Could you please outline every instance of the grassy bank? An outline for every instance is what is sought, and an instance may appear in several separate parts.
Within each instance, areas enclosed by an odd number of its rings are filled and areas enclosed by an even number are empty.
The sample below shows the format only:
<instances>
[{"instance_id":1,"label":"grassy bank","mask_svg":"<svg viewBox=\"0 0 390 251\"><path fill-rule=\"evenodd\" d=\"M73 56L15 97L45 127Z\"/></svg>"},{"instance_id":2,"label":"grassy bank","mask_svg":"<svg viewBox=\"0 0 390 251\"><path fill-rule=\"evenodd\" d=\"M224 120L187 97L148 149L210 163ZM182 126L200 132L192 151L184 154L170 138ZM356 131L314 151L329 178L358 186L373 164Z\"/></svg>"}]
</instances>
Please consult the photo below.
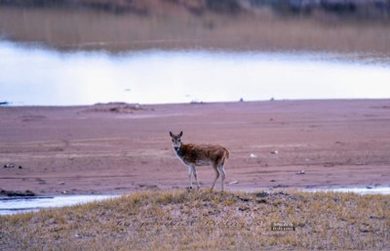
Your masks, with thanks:
<instances>
[{"instance_id":1,"label":"grassy bank","mask_svg":"<svg viewBox=\"0 0 390 251\"><path fill-rule=\"evenodd\" d=\"M263 193L212 193L205 191L166 191L164 192L146 192L136 193L116 199L79 206L4 217L0 217L0 250L40 249L49 250L83 250L132 249L136 250L153 249L167 250L196 249L237 249L241 250L270 248L275 249L307 248L314 249L390 249L390 196L378 195L361 196L354 194L328 193L276 192L271 194ZM295 230L283 231L271 231L272 223L283 223L294 226Z\"/></svg>"}]
</instances>

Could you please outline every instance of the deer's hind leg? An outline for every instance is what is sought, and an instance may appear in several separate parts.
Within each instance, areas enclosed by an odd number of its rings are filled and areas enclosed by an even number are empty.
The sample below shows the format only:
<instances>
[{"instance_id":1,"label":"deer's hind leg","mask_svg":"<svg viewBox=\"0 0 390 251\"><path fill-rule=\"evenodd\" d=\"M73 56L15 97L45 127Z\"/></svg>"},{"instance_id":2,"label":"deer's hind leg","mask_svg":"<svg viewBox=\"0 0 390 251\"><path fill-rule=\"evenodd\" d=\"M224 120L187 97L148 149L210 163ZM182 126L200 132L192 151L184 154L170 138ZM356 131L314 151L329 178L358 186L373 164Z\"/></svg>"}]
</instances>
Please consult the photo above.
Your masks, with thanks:
<instances>
[{"instance_id":1,"label":"deer's hind leg","mask_svg":"<svg viewBox=\"0 0 390 251\"><path fill-rule=\"evenodd\" d=\"M224 191L224 187L225 173L224 166L222 165L217 167L218 171L221 175L221 191Z\"/></svg>"},{"instance_id":2,"label":"deer's hind leg","mask_svg":"<svg viewBox=\"0 0 390 251\"><path fill-rule=\"evenodd\" d=\"M200 189L200 185L198 180L197 175L196 167L195 166L191 166L192 172L195 179L197 185L197 189Z\"/></svg>"},{"instance_id":3,"label":"deer's hind leg","mask_svg":"<svg viewBox=\"0 0 390 251\"><path fill-rule=\"evenodd\" d=\"M214 180L213 184L210 190L213 190L217 180L219 178L220 174L216 164L213 164L213 169L215 170L216 176Z\"/></svg>"}]
</instances>

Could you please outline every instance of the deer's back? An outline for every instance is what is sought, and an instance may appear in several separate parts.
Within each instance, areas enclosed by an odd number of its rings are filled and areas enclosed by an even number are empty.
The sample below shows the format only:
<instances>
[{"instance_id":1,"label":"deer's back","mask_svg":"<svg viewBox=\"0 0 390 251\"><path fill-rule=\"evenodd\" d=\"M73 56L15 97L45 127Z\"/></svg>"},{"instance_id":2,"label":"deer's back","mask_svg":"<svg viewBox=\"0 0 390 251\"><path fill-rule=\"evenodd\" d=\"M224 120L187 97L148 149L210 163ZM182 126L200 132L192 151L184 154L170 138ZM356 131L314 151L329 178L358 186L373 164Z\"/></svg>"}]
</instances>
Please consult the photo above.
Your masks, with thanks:
<instances>
[{"instance_id":1,"label":"deer's back","mask_svg":"<svg viewBox=\"0 0 390 251\"><path fill-rule=\"evenodd\" d=\"M206 165L213 164L218 165L223 164L225 160L229 157L229 152L225 147L218 145L209 145L183 144L181 150L181 157L185 163L189 164L202 165Z\"/></svg>"}]
</instances>

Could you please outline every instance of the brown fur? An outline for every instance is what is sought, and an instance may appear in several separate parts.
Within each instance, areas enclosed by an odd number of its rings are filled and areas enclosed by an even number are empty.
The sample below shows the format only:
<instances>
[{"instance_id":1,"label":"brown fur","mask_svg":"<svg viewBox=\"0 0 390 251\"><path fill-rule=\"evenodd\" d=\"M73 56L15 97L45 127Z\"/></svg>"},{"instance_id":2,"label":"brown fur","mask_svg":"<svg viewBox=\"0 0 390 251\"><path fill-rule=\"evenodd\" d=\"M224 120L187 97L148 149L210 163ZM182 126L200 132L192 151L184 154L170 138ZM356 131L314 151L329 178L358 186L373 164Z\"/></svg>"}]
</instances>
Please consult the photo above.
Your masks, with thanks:
<instances>
[{"instance_id":1,"label":"brown fur","mask_svg":"<svg viewBox=\"0 0 390 251\"><path fill-rule=\"evenodd\" d=\"M221 146L217 145L203 145L187 144L183 144L181 148L183 152L183 157L181 158L185 164L195 164L196 166L200 166L212 164L217 166L224 165L225 160L229 157L229 153L227 149ZM203 164L199 162L201 161L208 162L208 164Z\"/></svg>"}]
</instances>

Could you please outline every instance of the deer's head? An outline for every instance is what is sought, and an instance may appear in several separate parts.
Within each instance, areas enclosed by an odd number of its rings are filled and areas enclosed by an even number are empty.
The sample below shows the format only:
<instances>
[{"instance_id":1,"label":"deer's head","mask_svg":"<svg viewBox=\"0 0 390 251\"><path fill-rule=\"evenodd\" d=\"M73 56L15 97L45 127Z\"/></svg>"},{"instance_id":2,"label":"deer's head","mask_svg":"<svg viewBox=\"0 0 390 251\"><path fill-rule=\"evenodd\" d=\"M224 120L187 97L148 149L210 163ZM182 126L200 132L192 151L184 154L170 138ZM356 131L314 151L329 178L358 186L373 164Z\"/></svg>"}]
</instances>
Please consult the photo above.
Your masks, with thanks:
<instances>
[{"instance_id":1,"label":"deer's head","mask_svg":"<svg viewBox=\"0 0 390 251\"><path fill-rule=\"evenodd\" d=\"M173 148L176 150L180 148L182 144L181 139L181 138L183 134L182 130L178 135L173 134L171 131L169 132L171 139Z\"/></svg>"}]
</instances>

